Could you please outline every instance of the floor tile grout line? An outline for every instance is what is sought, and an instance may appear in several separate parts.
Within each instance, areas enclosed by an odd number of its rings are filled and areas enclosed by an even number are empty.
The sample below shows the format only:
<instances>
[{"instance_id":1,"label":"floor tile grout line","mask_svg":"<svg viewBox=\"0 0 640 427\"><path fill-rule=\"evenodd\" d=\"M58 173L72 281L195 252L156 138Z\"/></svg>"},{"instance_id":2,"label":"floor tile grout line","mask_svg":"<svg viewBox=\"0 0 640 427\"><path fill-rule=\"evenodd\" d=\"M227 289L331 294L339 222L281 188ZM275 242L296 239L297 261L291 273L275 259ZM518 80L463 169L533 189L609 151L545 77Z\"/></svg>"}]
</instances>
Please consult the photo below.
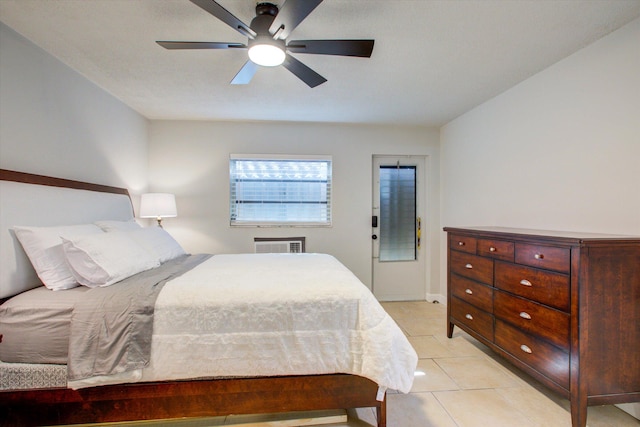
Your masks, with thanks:
<instances>
[{"instance_id":1,"label":"floor tile grout line","mask_svg":"<svg viewBox=\"0 0 640 427\"><path fill-rule=\"evenodd\" d=\"M456 426L457 427L463 427L465 426L461 426L454 416L451 413L434 392L433 395L434 397L438 403L443 409L447 414L452 421Z\"/></svg>"}]
</instances>

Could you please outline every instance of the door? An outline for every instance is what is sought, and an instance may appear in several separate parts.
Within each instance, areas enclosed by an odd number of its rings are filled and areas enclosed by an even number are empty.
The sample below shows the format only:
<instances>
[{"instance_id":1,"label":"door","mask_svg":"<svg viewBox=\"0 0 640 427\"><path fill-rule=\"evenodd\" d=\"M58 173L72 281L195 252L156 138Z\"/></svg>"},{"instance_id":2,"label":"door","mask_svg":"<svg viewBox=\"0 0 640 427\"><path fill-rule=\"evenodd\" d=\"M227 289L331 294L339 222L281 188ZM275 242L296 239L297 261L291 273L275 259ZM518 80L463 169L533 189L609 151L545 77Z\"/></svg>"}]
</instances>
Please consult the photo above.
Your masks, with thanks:
<instances>
[{"instance_id":1,"label":"door","mask_svg":"<svg viewBox=\"0 0 640 427\"><path fill-rule=\"evenodd\" d=\"M373 211L372 215L373 293L379 301L426 300L426 252L422 238L423 220L426 216L425 200L425 158L421 156L373 156Z\"/></svg>"}]
</instances>

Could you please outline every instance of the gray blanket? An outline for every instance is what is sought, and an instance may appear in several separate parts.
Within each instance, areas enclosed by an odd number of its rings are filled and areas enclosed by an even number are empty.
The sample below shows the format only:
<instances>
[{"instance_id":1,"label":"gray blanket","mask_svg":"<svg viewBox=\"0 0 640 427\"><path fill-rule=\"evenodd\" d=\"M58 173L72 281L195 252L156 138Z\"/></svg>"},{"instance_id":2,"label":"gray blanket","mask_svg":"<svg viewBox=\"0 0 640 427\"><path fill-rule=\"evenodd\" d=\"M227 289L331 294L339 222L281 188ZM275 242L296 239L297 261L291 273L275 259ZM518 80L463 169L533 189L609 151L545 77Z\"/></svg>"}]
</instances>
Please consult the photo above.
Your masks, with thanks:
<instances>
[{"instance_id":1,"label":"gray blanket","mask_svg":"<svg viewBox=\"0 0 640 427\"><path fill-rule=\"evenodd\" d=\"M95 288L85 293L86 297L75 305L71 320L68 367L68 380L73 381L100 375L110 375L140 369L148 365L150 358L154 308L156 299L165 283L172 279L181 275L208 259L211 255L201 254L183 256L167 262L154 269L142 272L109 287Z\"/></svg>"}]
</instances>

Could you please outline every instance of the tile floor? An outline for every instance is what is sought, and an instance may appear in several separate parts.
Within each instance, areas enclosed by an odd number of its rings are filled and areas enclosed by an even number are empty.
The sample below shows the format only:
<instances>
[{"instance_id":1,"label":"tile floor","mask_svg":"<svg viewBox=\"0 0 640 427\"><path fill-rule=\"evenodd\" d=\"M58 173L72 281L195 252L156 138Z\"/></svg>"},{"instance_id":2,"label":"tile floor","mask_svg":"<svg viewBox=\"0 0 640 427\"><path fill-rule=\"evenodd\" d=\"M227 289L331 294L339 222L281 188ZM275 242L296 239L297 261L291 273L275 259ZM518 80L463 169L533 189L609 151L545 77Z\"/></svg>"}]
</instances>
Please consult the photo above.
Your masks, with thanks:
<instances>
[{"instance_id":1,"label":"tile floor","mask_svg":"<svg viewBox=\"0 0 640 427\"><path fill-rule=\"evenodd\" d=\"M485 346L455 327L453 339L446 338L446 309L444 305L425 302L394 302L382 304L407 335L419 356L418 370L425 374L416 378L410 394L389 394L387 406L387 427L571 427L568 401L551 392L529 376L522 373L494 354ZM588 427L640 427L639 421L613 405L588 407ZM375 425L373 409L360 409L349 413L348 424L332 424L331 427L366 427Z\"/></svg>"}]
</instances>

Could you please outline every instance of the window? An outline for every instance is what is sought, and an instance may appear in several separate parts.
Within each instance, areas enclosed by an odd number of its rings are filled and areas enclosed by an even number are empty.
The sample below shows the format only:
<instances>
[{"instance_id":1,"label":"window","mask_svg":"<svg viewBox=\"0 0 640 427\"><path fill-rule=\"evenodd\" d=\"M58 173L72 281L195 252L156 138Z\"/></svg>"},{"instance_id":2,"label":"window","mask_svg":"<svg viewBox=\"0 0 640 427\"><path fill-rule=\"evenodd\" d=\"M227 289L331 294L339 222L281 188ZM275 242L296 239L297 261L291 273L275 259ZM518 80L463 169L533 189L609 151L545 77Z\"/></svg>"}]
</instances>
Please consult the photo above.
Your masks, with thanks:
<instances>
[{"instance_id":1,"label":"window","mask_svg":"<svg viewBox=\"0 0 640 427\"><path fill-rule=\"evenodd\" d=\"M408 261L416 259L416 219L416 166L381 166L379 171L380 187L380 238L379 257L380 261Z\"/></svg>"},{"instance_id":2,"label":"window","mask_svg":"<svg viewBox=\"0 0 640 427\"><path fill-rule=\"evenodd\" d=\"M230 225L272 225L327 226L331 225L331 188L332 166L331 157L323 156L260 156L232 155L230 159Z\"/></svg>"}]
</instances>

